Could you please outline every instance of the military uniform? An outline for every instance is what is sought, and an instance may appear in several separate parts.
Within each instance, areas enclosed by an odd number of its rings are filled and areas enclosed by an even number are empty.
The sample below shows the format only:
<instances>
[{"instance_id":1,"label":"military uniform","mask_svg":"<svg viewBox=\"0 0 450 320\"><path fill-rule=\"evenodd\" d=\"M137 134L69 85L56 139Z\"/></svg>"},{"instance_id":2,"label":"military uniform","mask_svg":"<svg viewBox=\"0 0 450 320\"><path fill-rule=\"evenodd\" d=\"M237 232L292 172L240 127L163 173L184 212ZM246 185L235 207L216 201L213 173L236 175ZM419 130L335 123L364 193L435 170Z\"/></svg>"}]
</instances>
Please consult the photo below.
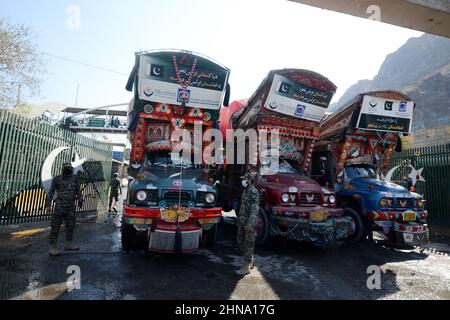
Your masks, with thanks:
<instances>
[{"instance_id":1,"label":"military uniform","mask_svg":"<svg viewBox=\"0 0 450 320\"><path fill-rule=\"evenodd\" d=\"M62 175L58 176L53 179L50 191L47 196L46 201L46 207L50 207L55 191L57 192L57 197L55 201L55 210L51 221L50 242L51 245L56 245L59 233L60 227L63 221L65 222L65 229L66 227L65 235L66 243L71 243L75 226L76 218L75 213L76 205L75 201L78 200L80 204L82 200L80 186L80 181L77 176L70 174L72 175Z\"/></svg>"},{"instance_id":2,"label":"military uniform","mask_svg":"<svg viewBox=\"0 0 450 320\"><path fill-rule=\"evenodd\" d=\"M121 194L121 188L120 190L121 184L121 182L119 178L115 177L111 180L110 186L111 184L111 188L109 202L109 208L111 208L112 202L114 198L116 204L119 200L119 191Z\"/></svg>"},{"instance_id":3,"label":"military uniform","mask_svg":"<svg viewBox=\"0 0 450 320\"><path fill-rule=\"evenodd\" d=\"M259 191L252 185L250 185L246 188L245 188L241 197L241 204L237 219L237 242L246 262L251 263L253 262L254 245L257 233L256 232L256 228L258 219L260 196ZM247 232L244 228L248 225L251 226L253 230L251 232Z\"/></svg>"}]
</instances>

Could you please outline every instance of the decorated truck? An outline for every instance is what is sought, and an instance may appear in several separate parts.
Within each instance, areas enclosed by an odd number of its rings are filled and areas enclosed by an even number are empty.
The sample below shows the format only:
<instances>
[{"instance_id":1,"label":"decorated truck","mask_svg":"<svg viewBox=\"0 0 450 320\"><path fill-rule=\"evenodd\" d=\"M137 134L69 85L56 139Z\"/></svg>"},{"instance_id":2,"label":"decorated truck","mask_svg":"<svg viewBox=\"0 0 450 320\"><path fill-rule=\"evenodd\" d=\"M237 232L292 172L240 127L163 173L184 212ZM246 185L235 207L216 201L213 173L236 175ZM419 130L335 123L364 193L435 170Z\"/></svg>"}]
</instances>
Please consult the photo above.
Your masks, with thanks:
<instances>
[{"instance_id":1,"label":"decorated truck","mask_svg":"<svg viewBox=\"0 0 450 320\"><path fill-rule=\"evenodd\" d=\"M367 237L371 238L374 230L382 231L387 238L400 244L419 245L428 241L427 211L424 198L420 195L385 179L390 159L395 151L401 151L401 136L410 134L415 103L402 93L391 91L377 91L358 95L323 121L319 140L316 144L313 156L313 174L322 185L334 189L337 194L337 203L354 217L356 224L356 230L352 237L352 241L357 242Z\"/></svg>"},{"instance_id":2,"label":"decorated truck","mask_svg":"<svg viewBox=\"0 0 450 320\"><path fill-rule=\"evenodd\" d=\"M337 240L346 239L353 231L353 222L352 217L345 216L345 212L336 206L336 197L333 190L321 186L314 180L309 177L312 151L319 136L319 125L336 89L335 85L325 77L312 71L296 69L272 70L248 101L239 101L231 103L237 111L227 119L225 107L222 111L224 115L220 124L222 129L233 127L235 135L239 129L247 133L254 131L261 138L264 134L269 142L266 149L261 142L247 140L244 146L240 145L237 138L231 138L235 150L246 148L245 162L241 163L236 159L230 159L227 154L225 166L220 177L220 199L225 211L233 209L238 213L240 196L242 192L240 177L250 170L256 173L255 184L261 195L259 217L257 227L257 244L265 244L271 235L299 241L308 241L320 246L325 246ZM230 144L230 135L227 135L227 152ZM257 143L259 150L252 149Z\"/></svg>"},{"instance_id":3,"label":"decorated truck","mask_svg":"<svg viewBox=\"0 0 450 320\"><path fill-rule=\"evenodd\" d=\"M207 57L187 51L174 50L170 51L150 51L136 53L135 65L127 84L127 90L134 90L134 97L129 106L129 138L131 143L130 180L123 212L122 235L122 247L127 250L144 245L152 252L182 253L194 251L203 245L208 246L214 243L217 223L221 217L221 210L217 202L217 191L213 185L208 182L208 174L205 168L202 150L205 145L202 138L204 131L217 125L220 109L229 91L228 81L229 69ZM200 128L200 146L194 144L192 138L195 126ZM174 134L181 131L187 132L189 136L181 135L174 139ZM200 162L194 161L194 157L200 155ZM188 144L181 149L177 148L182 144ZM182 153L189 149L189 156Z\"/></svg>"}]
</instances>

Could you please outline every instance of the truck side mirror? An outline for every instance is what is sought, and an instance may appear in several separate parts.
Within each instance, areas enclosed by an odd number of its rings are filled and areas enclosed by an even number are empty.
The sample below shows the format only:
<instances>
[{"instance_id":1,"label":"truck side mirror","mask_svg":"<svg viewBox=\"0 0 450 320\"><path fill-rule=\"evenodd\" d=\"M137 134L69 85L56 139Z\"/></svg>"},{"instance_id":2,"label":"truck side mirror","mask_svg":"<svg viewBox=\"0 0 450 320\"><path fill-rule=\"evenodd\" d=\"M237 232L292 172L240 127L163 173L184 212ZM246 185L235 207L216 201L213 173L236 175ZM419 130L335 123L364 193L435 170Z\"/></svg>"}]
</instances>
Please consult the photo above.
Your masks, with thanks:
<instances>
[{"instance_id":1,"label":"truck side mirror","mask_svg":"<svg viewBox=\"0 0 450 320\"><path fill-rule=\"evenodd\" d=\"M396 152L402 152L402 141L400 137L400 135L398 135L397 138L397 143L395 149Z\"/></svg>"},{"instance_id":2,"label":"truck side mirror","mask_svg":"<svg viewBox=\"0 0 450 320\"><path fill-rule=\"evenodd\" d=\"M344 178L344 170L342 170L336 175L336 179L337 183L341 184L342 182L343 184Z\"/></svg>"},{"instance_id":3,"label":"truck side mirror","mask_svg":"<svg viewBox=\"0 0 450 320\"><path fill-rule=\"evenodd\" d=\"M319 160L320 160L320 164L321 168L320 171L321 175L325 175L325 164L327 160L327 158L322 156Z\"/></svg>"}]
</instances>

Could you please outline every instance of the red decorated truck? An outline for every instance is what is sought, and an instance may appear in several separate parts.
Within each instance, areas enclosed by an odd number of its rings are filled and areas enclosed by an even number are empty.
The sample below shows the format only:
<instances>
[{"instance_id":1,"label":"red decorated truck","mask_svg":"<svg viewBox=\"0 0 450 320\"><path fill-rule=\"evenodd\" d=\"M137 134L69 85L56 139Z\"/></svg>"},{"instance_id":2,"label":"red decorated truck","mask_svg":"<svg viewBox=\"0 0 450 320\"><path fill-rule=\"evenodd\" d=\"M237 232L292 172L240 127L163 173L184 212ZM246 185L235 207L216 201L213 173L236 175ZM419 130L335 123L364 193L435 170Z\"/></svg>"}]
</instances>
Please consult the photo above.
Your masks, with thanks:
<instances>
[{"instance_id":1,"label":"red decorated truck","mask_svg":"<svg viewBox=\"0 0 450 320\"><path fill-rule=\"evenodd\" d=\"M202 158L203 141L199 148L191 141L195 125L200 128L200 136L208 129L217 126L220 109L229 90L228 81L229 69L209 58L191 52L178 50L166 51L137 52L135 66L127 85L128 91L134 89L134 98L129 105L129 137L132 144L130 166L130 181L123 211L122 236L122 246L126 251L144 245L150 251L158 252L181 253L195 251L200 245L210 245L214 243L216 226L221 217L221 209L217 201L217 189L208 181L209 177ZM181 144L188 145L190 154L186 160L185 147L180 151L176 148ZM189 137L173 138L176 132L187 132ZM200 162L195 162L194 157L200 154Z\"/></svg>"},{"instance_id":2,"label":"red decorated truck","mask_svg":"<svg viewBox=\"0 0 450 320\"><path fill-rule=\"evenodd\" d=\"M268 241L270 236L278 236L299 241L308 241L320 246L325 246L337 240L346 239L353 231L353 222L352 217L345 216L345 212L336 206L336 197L334 191L320 185L310 177L311 154L319 137L321 120L337 87L324 76L312 71L296 69L272 70L248 101L239 101L229 104L236 110L231 117L230 112L223 108L221 122L222 133L226 135L227 149L226 163L219 178L220 201L225 211L233 209L238 213L239 207L239 198L242 192L240 177L251 169L257 172L255 185L261 194L259 218L257 228L257 243L262 244ZM234 159L229 159L230 142L235 150L246 150L243 163L239 161L238 152L235 152ZM244 143L239 142L238 133L240 129L248 135L241 139ZM265 136L268 143L265 147L261 139ZM224 132L234 128L233 136ZM252 139L252 133L256 133L259 140Z\"/></svg>"}]
</instances>

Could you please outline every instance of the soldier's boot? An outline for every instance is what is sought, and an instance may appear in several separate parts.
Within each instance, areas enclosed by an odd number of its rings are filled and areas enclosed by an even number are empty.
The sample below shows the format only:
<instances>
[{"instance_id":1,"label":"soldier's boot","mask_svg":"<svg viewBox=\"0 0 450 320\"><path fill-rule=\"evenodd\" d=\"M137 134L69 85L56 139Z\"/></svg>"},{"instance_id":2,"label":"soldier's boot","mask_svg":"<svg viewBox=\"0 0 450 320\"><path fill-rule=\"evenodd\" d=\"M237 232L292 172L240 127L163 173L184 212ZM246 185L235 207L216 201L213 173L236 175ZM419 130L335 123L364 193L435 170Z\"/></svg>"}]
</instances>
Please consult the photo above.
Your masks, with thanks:
<instances>
[{"instance_id":1,"label":"soldier's boot","mask_svg":"<svg viewBox=\"0 0 450 320\"><path fill-rule=\"evenodd\" d=\"M249 268L252 269L254 268L255 260L253 256L252 259L249 265Z\"/></svg>"},{"instance_id":2,"label":"soldier's boot","mask_svg":"<svg viewBox=\"0 0 450 320\"><path fill-rule=\"evenodd\" d=\"M77 251L81 248L79 246L75 245L71 242L66 242L64 245L64 250L67 251Z\"/></svg>"},{"instance_id":3,"label":"soldier's boot","mask_svg":"<svg viewBox=\"0 0 450 320\"><path fill-rule=\"evenodd\" d=\"M49 254L51 256L59 256L61 253L58 249L56 244L52 244L50 247Z\"/></svg>"},{"instance_id":4,"label":"soldier's boot","mask_svg":"<svg viewBox=\"0 0 450 320\"><path fill-rule=\"evenodd\" d=\"M241 276L243 276L250 273L251 272L250 267L250 262L245 262L242 268L236 271L235 274Z\"/></svg>"}]
</instances>

